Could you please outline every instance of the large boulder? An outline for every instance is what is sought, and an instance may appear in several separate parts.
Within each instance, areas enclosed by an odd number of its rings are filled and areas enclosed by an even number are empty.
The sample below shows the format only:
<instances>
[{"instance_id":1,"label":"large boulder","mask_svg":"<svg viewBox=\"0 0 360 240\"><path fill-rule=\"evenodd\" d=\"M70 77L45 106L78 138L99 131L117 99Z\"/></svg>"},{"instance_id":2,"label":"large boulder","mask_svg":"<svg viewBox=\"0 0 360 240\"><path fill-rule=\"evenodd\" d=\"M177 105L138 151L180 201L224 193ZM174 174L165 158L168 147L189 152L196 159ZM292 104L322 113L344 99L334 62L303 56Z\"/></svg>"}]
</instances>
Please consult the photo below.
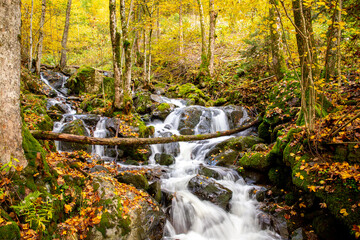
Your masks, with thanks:
<instances>
[{"instance_id":1,"label":"large boulder","mask_svg":"<svg viewBox=\"0 0 360 240\"><path fill-rule=\"evenodd\" d=\"M69 78L65 85L70 91L70 93L75 94L79 94L80 92L93 93L99 93L102 85L103 78L104 76L102 72L91 67L87 66L84 65L79 68L76 74L75 74Z\"/></svg>"},{"instance_id":2,"label":"large boulder","mask_svg":"<svg viewBox=\"0 0 360 240\"><path fill-rule=\"evenodd\" d=\"M215 165L220 166L224 166L224 167L228 166L233 165L235 164L238 158L239 154L239 152L234 150L230 149L217 155L214 159Z\"/></svg>"},{"instance_id":3,"label":"large boulder","mask_svg":"<svg viewBox=\"0 0 360 240\"><path fill-rule=\"evenodd\" d=\"M175 157L169 154L163 153L158 153L156 154L155 155L155 159L156 163L161 164L159 165L169 166L175 163Z\"/></svg>"},{"instance_id":4,"label":"large boulder","mask_svg":"<svg viewBox=\"0 0 360 240\"><path fill-rule=\"evenodd\" d=\"M136 91L134 102L135 111L140 114L146 114L151 112L152 108L156 107L155 106L152 101L151 96L150 98L151 94L148 92L142 91L138 91L137 93Z\"/></svg>"},{"instance_id":5,"label":"large boulder","mask_svg":"<svg viewBox=\"0 0 360 240\"><path fill-rule=\"evenodd\" d=\"M127 184L130 184L139 189L142 189L147 190L149 186L147 179L141 174L134 173L128 172L122 172L115 177L119 182Z\"/></svg>"},{"instance_id":6,"label":"large boulder","mask_svg":"<svg viewBox=\"0 0 360 240\"><path fill-rule=\"evenodd\" d=\"M238 161L238 165L246 169L256 170L261 172L265 172L270 168L271 164L271 163L268 157L264 154L260 152L251 152L246 154Z\"/></svg>"},{"instance_id":7,"label":"large boulder","mask_svg":"<svg viewBox=\"0 0 360 240\"><path fill-rule=\"evenodd\" d=\"M180 120L179 124L178 129L181 134L186 135L193 135L194 133L194 129L198 124L200 120L200 118L202 114L202 110L200 107L194 106L190 106L192 107L188 107L183 110L180 116ZM186 133L186 134L182 134L184 133Z\"/></svg>"},{"instance_id":8,"label":"large boulder","mask_svg":"<svg viewBox=\"0 0 360 240\"><path fill-rule=\"evenodd\" d=\"M152 113L152 119L156 119L165 120L168 115L174 110L175 106L174 104L164 103L162 103L158 105Z\"/></svg>"},{"instance_id":9,"label":"large boulder","mask_svg":"<svg viewBox=\"0 0 360 240\"><path fill-rule=\"evenodd\" d=\"M205 176L198 175L189 180L188 189L194 194L201 199L209 201L217 205L225 210L229 210L230 209L230 205L229 203L231 199L232 195L232 191L219 184L214 180L210 178L206 178Z\"/></svg>"},{"instance_id":10,"label":"large boulder","mask_svg":"<svg viewBox=\"0 0 360 240\"><path fill-rule=\"evenodd\" d=\"M94 187L101 198L99 203L106 211L102 214L100 223L91 228L88 234L88 239L96 240L100 240L104 239L109 240L136 240L141 239L158 240L162 239L163 231L166 219L165 215L158 204L145 192L135 189L134 187L125 185L112 180L110 175L104 176L99 174L94 177ZM128 213L124 216L125 206Z\"/></svg>"},{"instance_id":11,"label":"large boulder","mask_svg":"<svg viewBox=\"0 0 360 240\"><path fill-rule=\"evenodd\" d=\"M244 112L243 108L239 106L230 105L228 106L223 107L223 109L226 114L227 115L230 129L240 127L241 123L241 119L243 118Z\"/></svg>"},{"instance_id":12,"label":"large boulder","mask_svg":"<svg viewBox=\"0 0 360 240\"><path fill-rule=\"evenodd\" d=\"M72 134L76 135L85 136L90 136L87 129L86 128L83 121L80 119L78 119L73 121L66 124L61 130L62 133ZM91 147L90 145L77 143L71 142L60 142L59 146L59 150L66 151L76 151L83 150L89 153L91 153Z\"/></svg>"}]
</instances>

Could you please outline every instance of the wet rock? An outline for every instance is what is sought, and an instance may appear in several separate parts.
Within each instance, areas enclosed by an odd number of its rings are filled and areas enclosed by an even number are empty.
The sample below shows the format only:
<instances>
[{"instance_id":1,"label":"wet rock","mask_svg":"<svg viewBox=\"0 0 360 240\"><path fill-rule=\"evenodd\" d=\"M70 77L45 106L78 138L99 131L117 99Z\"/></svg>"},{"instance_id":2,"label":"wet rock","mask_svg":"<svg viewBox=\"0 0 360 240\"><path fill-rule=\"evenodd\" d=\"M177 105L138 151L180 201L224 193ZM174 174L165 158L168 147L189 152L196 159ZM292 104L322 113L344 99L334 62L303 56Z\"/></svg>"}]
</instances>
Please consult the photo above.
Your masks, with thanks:
<instances>
[{"instance_id":1,"label":"wet rock","mask_svg":"<svg viewBox=\"0 0 360 240\"><path fill-rule=\"evenodd\" d=\"M98 172L103 172L101 171L108 172L109 172L109 170L103 166L99 165L97 165L92 168L90 170L91 173Z\"/></svg>"},{"instance_id":2,"label":"wet rock","mask_svg":"<svg viewBox=\"0 0 360 240\"><path fill-rule=\"evenodd\" d=\"M254 170L248 169L238 169L239 173L244 179L247 184L264 184L268 182L268 179L265 173Z\"/></svg>"},{"instance_id":3,"label":"wet rock","mask_svg":"<svg viewBox=\"0 0 360 240\"><path fill-rule=\"evenodd\" d=\"M141 189L147 190L149 186L147 179L142 175L140 174L136 174L128 172L122 172L115 177L119 182L127 184L131 184L135 187Z\"/></svg>"},{"instance_id":4,"label":"wet rock","mask_svg":"<svg viewBox=\"0 0 360 240\"><path fill-rule=\"evenodd\" d=\"M293 232L291 235L291 240L304 240L306 239L305 235L306 237L304 230L301 228L299 228L294 231Z\"/></svg>"},{"instance_id":5,"label":"wet rock","mask_svg":"<svg viewBox=\"0 0 360 240\"><path fill-rule=\"evenodd\" d=\"M251 152L246 154L238 161L238 165L246 169L249 169L258 171L266 173L269 168L271 164L268 157L260 152Z\"/></svg>"},{"instance_id":6,"label":"wet rock","mask_svg":"<svg viewBox=\"0 0 360 240\"><path fill-rule=\"evenodd\" d=\"M67 113L68 109L67 105L63 103L56 103L50 107L49 106L49 110L56 111L63 113Z\"/></svg>"},{"instance_id":7,"label":"wet rock","mask_svg":"<svg viewBox=\"0 0 360 240\"><path fill-rule=\"evenodd\" d=\"M215 180L201 176L200 177L199 175L194 177L189 181L188 188L193 194L200 198L200 199L209 201L217 205L225 210L229 210L230 208L229 202L230 202L232 195L232 191L219 184L215 182Z\"/></svg>"},{"instance_id":8,"label":"wet rock","mask_svg":"<svg viewBox=\"0 0 360 240\"><path fill-rule=\"evenodd\" d=\"M161 189L161 185L160 181L157 181L153 182L153 183L149 185L148 193L159 203L161 202L162 196Z\"/></svg>"},{"instance_id":9,"label":"wet rock","mask_svg":"<svg viewBox=\"0 0 360 240\"><path fill-rule=\"evenodd\" d=\"M161 153L162 154L159 153L155 154L155 159L156 163L157 163L161 165L169 166L173 164L174 164L175 160L174 156L173 156L169 154Z\"/></svg>"},{"instance_id":10,"label":"wet rock","mask_svg":"<svg viewBox=\"0 0 360 240\"><path fill-rule=\"evenodd\" d=\"M198 172L201 176L202 175L206 177L217 179L217 180L222 179L222 177L220 173L219 173L215 170L208 167L206 167L202 165L202 167L201 165Z\"/></svg>"},{"instance_id":11,"label":"wet rock","mask_svg":"<svg viewBox=\"0 0 360 240\"><path fill-rule=\"evenodd\" d=\"M88 114L86 115L82 115L81 118L83 120L86 125L91 126L96 126L100 119L100 116L92 114Z\"/></svg>"},{"instance_id":12,"label":"wet rock","mask_svg":"<svg viewBox=\"0 0 360 240\"><path fill-rule=\"evenodd\" d=\"M159 148L160 152L173 155L175 158L180 152L180 146L178 142L174 142L174 143L161 144ZM160 134L161 137L171 137L173 134L169 132L165 132Z\"/></svg>"},{"instance_id":13,"label":"wet rock","mask_svg":"<svg viewBox=\"0 0 360 240\"><path fill-rule=\"evenodd\" d=\"M316 234L322 239L330 240L343 239L350 239L348 236L348 231L344 230L347 229L333 216L329 214L323 214L313 219L312 225L314 229Z\"/></svg>"},{"instance_id":14,"label":"wet rock","mask_svg":"<svg viewBox=\"0 0 360 240\"><path fill-rule=\"evenodd\" d=\"M287 223L284 217L280 213L278 216L265 213L260 213L258 216L259 222L262 230L263 229L264 230L269 228L272 229L281 236L282 239L289 239L289 234L287 226Z\"/></svg>"},{"instance_id":15,"label":"wet rock","mask_svg":"<svg viewBox=\"0 0 360 240\"><path fill-rule=\"evenodd\" d=\"M268 149L267 145L263 143L258 143L260 144L256 144L252 146L252 151L266 151Z\"/></svg>"},{"instance_id":16,"label":"wet rock","mask_svg":"<svg viewBox=\"0 0 360 240\"><path fill-rule=\"evenodd\" d=\"M262 139L255 136L239 136L241 137L232 138L222 143L223 144L225 148L229 148L240 151L244 151L247 149L252 148L255 144L262 143L263 141Z\"/></svg>"},{"instance_id":17,"label":"wet rock","mask_svg":"<svg viewBox=\"0 0 360 240\"><path fill-rule=\"evenodd\" d=\"M240 127L241 120L243 117L243 108L238 106L231 105L229 106L222 107L228 117L230 129Z\"/></svg>"},{"instance_id":18,"label":"wet rock","mask_svg":"<svg viewBox=\"0 0 360 240\"><path fill-rule=\"evenodd\" d=\"M150 96L151 95L149 92L139 91L135 93L134 106L137 113L141 114L145 114L150 113L152 109L151 108L153 104L153 103Z\"/></svg>"},{"instance_id":19,"label":"wet rock","mask_svg":"<svg viewBox=\"0 0 360 240\"><path fill-rule=\"evenodd\" d=\"M124 155L124 151L118 148L119 149L113 148L107 148L105 151L105 155L111 158L116 158L116 157L120 158Z\"/></svg>"},{"instance_id":20,"label":"wet rock","mask_svg":"<svg viewBox=\"0 0 360 240\"><path fill-rule=\"evenodd\" d=\"M119 123L119 119L117 118L107 118L105 122L105 128L110 132L110 136L113 137L117 134L116 133Z\"/></svg>"},{"instance_id":21,"label":"wet rock","mask_svg":"<svg viewBox=\"0 0 360 240\"><path fill-rule=\"evenodd\" d=\"M62 129L61 132L71 134L83 136L90 136L82 120L78 119L66 124ZM76 151L83 150L89 153L91 152L91 147L90 145L77 143L71 142L60 142L59 147L60 145L60 150L65 151Z\"/></svg>"},{"instance_id":22,"label":"wet rock","mask_svg":"<svg viewBox=\"0 0 360 240\"><path fill-rule=\"evenodd\" d=\"M239 154L238 151L231 150L227 150L227 151L221 153L214 158L214 162L215 161L217 166L229 166L235 164L237 160Z\"/></svg>"},{"instance_id":23,"label":"wet rock","mask_svg":"<svg viewBox=\"0 0 360 240\"><path fill-rule=\"evenodd\" d=\"M152 101L162 104L160 103L164 103L164 102L160 95L152 94L151 93L150 97Z\"/></svg>"},{"instance_id":24,"label":"wet rock","mask_svg":"<svg viewBox=\"0 0 360 240\"><path fill-rule=\"evenodd\" d=\"M182 129L178 132L182 135L194 135L194 133L195 133L193 129L188 128L184 128Z\"/></svg>"},{"instance_id":25,"label":"wet rock","mask_svg":"<svg viewBox=\"0 0 360 240\"><path fill-rule=\"evenodd\" d=\"M100 89L103 81L104 76L100 71L88 66L83 65L85 66L82 66L78 69L76 74L72 75L68 80L65 85L70 91L73 94L78 94L81 92L94 93L92 94L100 93Z\"/></svg>"},{"instance_id":26,"label":"wet rock","mask_svg":"<svg viewBox=\"0 0 360 240\"><path fill-rule=\"evenodd\" d=\"M174 104L164 103L160 103L162 104L158 105L152 113L152 119L156 119L165 120L168 115L175 109L175 105Z\"/></svg>"},{"instance_id":27,"label":"wet rock","mask_svg":"<svg viewBox=\"0 0 360 240\"><path fill-rule=\"evenodd\" d=\"M188 107L184 109L180 116L180 120L178 128L179 132L180 131L183 129L194 129L198 124L200 120L200 118L202 114L202 110L201 108L196 106L191 106L193 107Z\"/></svg>"}]
</instances>

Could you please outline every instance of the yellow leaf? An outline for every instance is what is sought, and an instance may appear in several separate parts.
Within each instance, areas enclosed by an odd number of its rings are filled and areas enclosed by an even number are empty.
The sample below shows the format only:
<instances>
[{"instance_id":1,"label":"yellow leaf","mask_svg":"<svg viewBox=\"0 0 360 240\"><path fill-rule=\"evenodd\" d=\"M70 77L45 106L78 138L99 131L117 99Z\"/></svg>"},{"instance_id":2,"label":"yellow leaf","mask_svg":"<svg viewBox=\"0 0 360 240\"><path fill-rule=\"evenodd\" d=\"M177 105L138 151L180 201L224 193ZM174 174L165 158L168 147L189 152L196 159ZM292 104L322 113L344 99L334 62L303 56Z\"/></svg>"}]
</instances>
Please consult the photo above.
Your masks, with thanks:
<instances>
[{"instance_id":1,"label":"yellow leaf","mask_svg":"<svg viewBox=\"0 0 360 240\"><path fill-rule=\"evenodd\" d=\"M65 212L67 213L71 212L72 209L71 205L65 204L64 208L65 206Z\"/></svg>"},{"instance_id":2,"label":"yellow leaf","mask_svg":"<svg viewBox=\"0 0 360 240\"><path fill-rule=\"evenodd\" d=\"M308 186L308 187L310 191L311 193L311 191L316 192L316 186Z\"/></svg>"},{"instance_id":3,"label":"yellow leaf","mask_svg":"<svg viewBox=\"0 0 360 240\"><path fill-rule=\"evenodd\" d=\"M296 155L294 153L290 153L290 157L291 155L292 157Z\"/></svg>"},{"instance_id":4,"label":"yellow leaf","mask_svg":"<svg viewBox=\"0 0 360 240\"><path fill-rule=\"evenodd\" d=\"M300 208L306 208L306 206L302 201L299 205Z\"/></svg>"},{"instance_id":5,"label":"yellow leaf","mask_svg":"<svg viewBox=\"0 0 360 240\"><path fill-rule=\"evenodd\" d=\"M347 209L342 209L341 208L340 213L344 215L342 216L346 216L349 215L346 210Z\"/></svg>"},{"instance_id":6,"label":"yellow leaf","mask_svg":"<svg viewBox=\"0 0 360 240\"><path fill-rule=\"evenodd\" d=\"M303 180L305 178L301 175L300 174L300 179Z\"/></svg>"}]
</instances>

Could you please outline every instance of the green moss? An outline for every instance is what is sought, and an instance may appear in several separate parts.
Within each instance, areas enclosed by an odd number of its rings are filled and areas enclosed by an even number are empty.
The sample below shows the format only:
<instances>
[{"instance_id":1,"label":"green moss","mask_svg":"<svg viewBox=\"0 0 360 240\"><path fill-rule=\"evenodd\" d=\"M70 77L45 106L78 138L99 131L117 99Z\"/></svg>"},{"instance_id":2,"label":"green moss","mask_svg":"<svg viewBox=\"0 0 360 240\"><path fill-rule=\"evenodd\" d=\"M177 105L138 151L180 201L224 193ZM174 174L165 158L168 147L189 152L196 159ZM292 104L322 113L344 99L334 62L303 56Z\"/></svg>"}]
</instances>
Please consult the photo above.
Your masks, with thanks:
<instances>
[{"instance_id":1,"label":"green moss","mask_svg":"<svg viewBox=\"0 0 360 240\"><path fill-rule=\"evenodd\" d=\"M0 227L0 240L14 240L21 239L20 232L20 230L18 226L15 222L12 222L11 224Z\"/></svg>"},{"instance_id":2,"label":"green moss","mask_svg":"<svg viewBox=\"0 0 360 240\"><path fill-rule=\"evenodd\" d=\"M245 168L258 170L259 171L266 172L266 171L270 166L271 165L267 157L263 154L259 152L255 152L257 153L248 153L246 154L239 160L238 165Z\"/></svg>"},{"instance_id":3,"label":"green moss","mask_svg":"<svg viewBox=\"0 0 360 240\"><path fill-rule=\"evenodd\" d=\"M277 166L279 167L271 168L269 171L268 175L269 179L272 183L278 187L284 187L291 182L291 171L287 168L283 166Z\"/></svg>"},{"instance_id":4,"label":"green moss","mask_svg":"<svg viewBox=\"0 0 360 240\"><path fill-rule=\"evenodd\" d=\"M103 80L104 90L105 94L109 97L113 97L115 93L114 84L114 78L108 77L104 77ZM100 93L104 92L103 91L103 86L101 85L100 89Z\"/></svg>"},{"instance_id":5,"label":"green moss","mask_svg":"<svg viewBox=\"0 0 360 240\"><path fill-rule=\"evenodd\" d=\"M166 111L170 109L170 105L167 103L161 103L161 104L157 106L157 110L162 111L160 112Z\"/></svg>"},{"instance_id":6,"label":"green moss","mask_svg":"<svg viewBox=\"0 0 360 240\"><path fill-rule=\"evenodd\" d=\"M270 142L271 138L271 133L270 124L268 124L268 123L264 121L259 125L258 130L258 136L263 139L267 142Z\"/></svg>"},{"instance_id":7,"label":"green moss","mask_svg":"<svg viewBox=\"0 0 360 240\"><path fill-rule=\"evenodd\" d=\"M39 143L31 134L29 130L25 125L23 121L22 130L22 137L23 139L22 146L24 150L25 156L28 161L28 165L34 167L36 166L35 160L36 162L37 154L40 153L43 160L44 158L45 160L46 153Z\"/></svg>"}]
</instances>

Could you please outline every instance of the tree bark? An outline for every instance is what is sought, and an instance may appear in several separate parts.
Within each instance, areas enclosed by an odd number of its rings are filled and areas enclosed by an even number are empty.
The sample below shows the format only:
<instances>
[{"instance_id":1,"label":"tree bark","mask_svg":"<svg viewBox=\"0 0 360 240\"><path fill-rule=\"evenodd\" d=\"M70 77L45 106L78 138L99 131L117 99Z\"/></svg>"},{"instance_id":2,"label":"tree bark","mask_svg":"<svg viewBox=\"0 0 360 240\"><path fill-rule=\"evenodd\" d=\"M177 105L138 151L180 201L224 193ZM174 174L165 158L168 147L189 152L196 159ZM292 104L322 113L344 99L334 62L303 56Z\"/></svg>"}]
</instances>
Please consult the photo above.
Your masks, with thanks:
<instances>
[{"instance_id":1,"label":"tree bark","mask_svg":"<svg viewBox=\"0 0 360 240\"><path fill-rule=\"evenodd\" d=\"M131 69L132 65L131 58L131 43L129 39L128 26L129 21L130 23L131 12L132 14L132 9L130 6L129 11L129 13L128 22L126 18L125 4L125 0L121 0L120 3L120 13L122 29L122 40L124 60L125 69L124 73L122 77L123 84L123 109L125 113L125 114L129 114L131 112L132 106L131 83Z\"/></svg>"},{"instance_id":2,"label":"tree bark","mask_svg":"<svg viewBox=\"0 0 360 240\"><path fill-rule=\"evenodd\" d=\"M42 0L42 9L40 21L39 37L39 41L37 53L36 66L36 72L39 76L40 72L41 63L42 55L43 44L44 34L43 27L45 22L46 4L46 0Z\"/></svg>"},{"instance_id":3,"label":"tree bark","mask_svg":"<svg viewBox=\"0 0 360 240\"><path fill-rule=\"evenodd\" d=\"M14 158L18 159L18 162L13 161L13 164L20 165L25 167L27 164L22 146L22 136L21 132L22 128L22 123L20 115L20 69L21 63L20 50L20 31L21 19L20 0L9 0L0 2L0 37L1 41L0 48L0 129L0 164L6 164Z\"/></svg>"},{"instance_id":4,"label":"tree bark","mask_svg":"<svg viewBox=\"0 0 360 240\"><path fill-rule=\"evenodd\" d=\"M115 90L114 103L113 102L114 109L121 109L123 101L123 91L121 77L121 59L120 50L121 52L120 45L120 34L117 29L116 5L116 0L109 0L110 22L110 31L112 46L113 58L114 80L114 86Z\"/></svg>"},{"instance_id":5,"label":"tree bark","mask_svg":"<svg viewBox=\"0 0 360 240\"><path fill-rule=\"evenodd\" d=\"M144 58L143 65L143 79L145 86L147 82L146 83L147 73L147 37L146 28L144 25L143 34L143 45L144 49L143 54Z\"/></svg>"},{"instance_id":6,"label":"tree bark","mask_svg":"<svg viewBox=\"0 0 360 240\"><path fill-rule=\"evenodd\" d=\"M215 35L216 25L216 21L218 14L215 10L214 7L214 0L210 0L209 3L209 14L210 18L209 31L209 37L208 56L208 70L211 77L213 77L214 73L214 60L215 40Z\"/></svg>"},{"instance_id":7,"label":"tree bark","mask_svg":"<svg viewBox=\"0 0 360 240\"><path fill-rule=\"evenodd\" d=\"M33 35L32 31L33 29L32 25L33 21L33 14L34 2L35 1L31 0L31 6L30 21L29 44L29 53L28 66L28 70L30 71L32 67L32 63L33 47Z\"/></svg>"},{"instance_id":8,"label":"tree bark","mask_svg":"<svg viewBox=\"0 0 360 240\"><path fill-rule=\"evenodd\" d=\"M305 7L302 0L295 0L291 3L293 3L294 20L296 27L296 36L301 68L301 112L300 117L304 117L306 127L308 132L314 130L315 120L315 108L316 98L313 78L314 76L313 67L316 62L316 56L313 50L314 43L311 19L311 7Z\"/></svg>"},{"instance_id":9,"label":"tree bark","mask_svg":"<svg viewBox=\"0 0 360 240\"><path fill-rule=\"evenodd\" d=\"M241 127L226 131L207 134L195 135L175 135L170 137L150 138L98 138L67 134L50 132L46 131L40 131L36 130L30 131L35 138L40 139L55 140L72 142L95 145L107 145L112 146L116 145L129 146L139 145L154 144L159 144L175 142L204 140L224 136L228 136L240 132L256 125L260 122L258 119L248 124Z\"/></svg>"},{"instance_id":10,"label":"tree bark","mask_svg":"<svg viewBox=\"0 0 360 240\"><path fill-rule=\"evenodd\" d=\"M179 13L179 47L180 57L182 61L183 49L184 40L183 37L183 29L182 12L182 1L180 0Z\"/></svg>"},{"instance_id":11,"label":"tree bark","mask_svg":"<svg viewBox=\"0 0 360 240\"><path fill-rule=\"evenodd\" d=\"M199 9L200 18L201 36L202 41L201 50L201 65L202 67L206 67L207 65L208 59L207 61L206 44L206 39L205 24L203 6L201 0L197 0Z\"/></svg>"},{"instance_id":12,"label":"tree bark","mask_svg":"<svg viewBox=\"0 0 360 240\"><path fill-rule=\"evenodd\" d=\"M272 59L272 65L273 71L278 81L279 81L284 77L285 63L283 55L281 49L281 36L279 32L280 27L278 27L279 23L279 18L276 16L274 3L272 3L269 9L270 27L270 35Z\"/></svg>"},{"instance_id":13,"label":"tree bark","mask_svg":"<svg viewBox=\"0 0 360 240\"><path fill-rule=\"evenodd\" d=\"M66 13L65 25L62 40L61 45L62 49L61 50L60 65L60 69L61 69L65 68L67 59L66 53L67 55L67 44L69 28L70 16L72 0L68 0L67 8Z\"/></svg>"}]
</instances>

